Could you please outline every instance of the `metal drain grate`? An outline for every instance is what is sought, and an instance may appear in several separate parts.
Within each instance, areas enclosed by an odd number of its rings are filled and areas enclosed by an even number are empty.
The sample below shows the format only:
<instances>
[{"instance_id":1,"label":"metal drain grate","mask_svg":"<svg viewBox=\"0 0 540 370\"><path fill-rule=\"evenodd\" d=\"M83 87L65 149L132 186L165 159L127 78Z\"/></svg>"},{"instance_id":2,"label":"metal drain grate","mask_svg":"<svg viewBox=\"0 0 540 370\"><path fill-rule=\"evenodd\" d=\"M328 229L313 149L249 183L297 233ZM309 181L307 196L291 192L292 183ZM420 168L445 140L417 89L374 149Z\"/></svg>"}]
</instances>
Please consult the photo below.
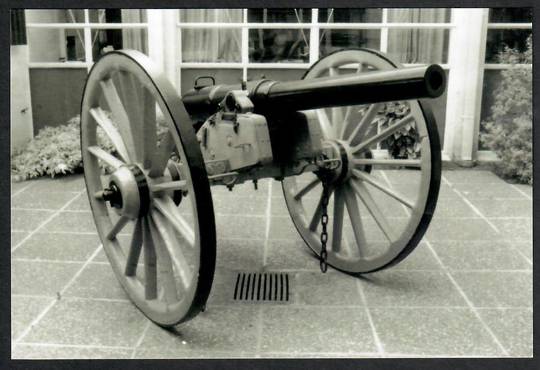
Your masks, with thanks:
<instances>
[{"instance_id":1,"label":"metal drain grate","mask_svg":"<svg viewBox=\"0 0 540 370\"><path fill-rule=\"evenodd\" d=\"M255 301L289 301L289 277L287 273L238 273L235 286L234 295L234 300Z\"/></svg>"}]
</instances>

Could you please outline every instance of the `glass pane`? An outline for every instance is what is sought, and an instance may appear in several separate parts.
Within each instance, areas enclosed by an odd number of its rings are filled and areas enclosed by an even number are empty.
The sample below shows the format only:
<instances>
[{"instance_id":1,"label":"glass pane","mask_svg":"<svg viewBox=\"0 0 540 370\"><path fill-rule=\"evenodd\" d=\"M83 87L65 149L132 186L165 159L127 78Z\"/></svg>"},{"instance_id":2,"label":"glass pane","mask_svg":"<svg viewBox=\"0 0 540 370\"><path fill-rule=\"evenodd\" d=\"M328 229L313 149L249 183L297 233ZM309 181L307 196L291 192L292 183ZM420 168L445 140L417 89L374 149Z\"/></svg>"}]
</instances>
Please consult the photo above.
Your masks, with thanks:
<instances>
[{"instance_id":1,"label":"glass pane","mask_svg":"<svg viewBox=\"0 0 540 370\"><path fill-rule=\"evenodd\" d=\"M249 30L249 58L250 62L270 62L307 63L309 60L309 30L301 29L297 30L287 29L280 29Z\"/></svg>"},{"instance_id":2,"label":"glass pane","mask_svg":"<svg viewBox=\"0 0 540 370\"><path fill-rule=\"evenodd\" d=\"M241 62L241 29L181 29L182 45L182 61L187 62Z\"/></svg>"},{"instance_id":3,"label":"glass pane","mask_svg":"<svg viewBox=\"0 0 540 370\"><path fill-rule=\"evenodd\" d=\"M121 49L132 49L140 51L146 54L148 53L147 40L147 31L144 29L127 29L123 30L117 29L113 29L109 30L92 30L91 34L92 40L92 51L93 59L95 60L104 53L109 51Z\"/></svg>"},{"instance_id":4,"label":"glass pane","mask_svg":"<svg viewBox=\"0 0 540 370\"><path fill-rule=\"evenodd\" d=\"M197 22L216 23L239 23L243 21L243 9L180 9L179 12L179 18L180 22L185 23Z\"/></svg>"},{"instance_id":5,"label":"glass pane","mask_svg":"<svg viewBox=\"0 0 540 370\"><path fill-rule=\"evenodd\" d=\"M516 49L521 52L526 50L526 41L533 31L529 30L503 30L491 29L493 30L488 30L487 37L486 57L485 59L486 63L499 63L498 56L499 53L504 50L505 46L514 49Z\"/></svg>"},{"instance_id":6,"label":"glass pane","mask_svg":"<svg viewBox=\"0 0 540 370\"><path fill-rule=\"evenodd\" d=\"M327 9L319 9L318 19L319 23L380 23L382 20L382 9L368 9L358 8L354 9L334 8L336 9L329 8Z\"/></svg>"},{"instance_id":7,"label":"glass pane","mask_svg":"<svg viewBox=\"0 0 540 370\"><path fill-rule=\"evenodd\" d=\"M511 22L520 23L532 23L532 8L492 8L489 12L489 22L498 23L513 23Z\"/></svg>"},{"instance_id":8,"label":"glass pane","mask_svg":"<svg viewBox=\"0 0 540 370\"><path fill-rule=\"evenodd\" d=\"M409 8L407 9L388 9L388 22L403 23L450 23L451 9L439 8L424 8L418 9Z\"/></svg>"},{"instance_id":9,"label":"glass pane","mask_svg":"<svg viewBox=\"0 0 540 370\"><path fill-rule=\"evenodd\" d=\"M44 29L28 28L29 62L55 62L78 61L85 61L84 40L83 29Z\"/></svg>"},{"instance_id":10,"label":"glass pane","mask_svg":"<svg viewBox=\"0 0 540 370\"><path fill-rule=\"evenodd\" d=\"M389 56L402 63L447 63L448 55L449 30L415 29L391 29L388 33L388 52Z\"/></svg>"},{"instance_id":11,"label":"glass pane","mask_svg":"<svg viewBox=\"0 0 540 370\"><path fill-rule=\"evenodd\" d=\"M248 9L248 22L257 23L311 23L311 9Z\"/></svg>"},{"instance_id":12,"label":"glass pane","mask_svg":"<svg viewBox=\"0 0 540 370\"><path fill-rule=\"evenodd\" d=\"M91 23L146 23L146 10L142 9L89 9L89 18Z\"/></svg>"},{"instance_id":13,"label":"glass pane","mask_svg":"<svg viewBox=\"0 0 540 370\"><path fill-rule=\"evenodd\" d=\"M25 12L26 23L83 23L85 22L83 9L50 9L46 10L36 9L26 9Z\"/></svg>"},{"instance_id":14,"label":"glass pane","mask_svg":"<svg viewBox=\"0 0 540 370\"><path fill-rule=\"evenodd\" d=\"M320 45L320 58L337 50L353 47L365 47L379 50L380 46L380 30L334 30L326 29L321 30Z\"/></svg>"}]
</instances>

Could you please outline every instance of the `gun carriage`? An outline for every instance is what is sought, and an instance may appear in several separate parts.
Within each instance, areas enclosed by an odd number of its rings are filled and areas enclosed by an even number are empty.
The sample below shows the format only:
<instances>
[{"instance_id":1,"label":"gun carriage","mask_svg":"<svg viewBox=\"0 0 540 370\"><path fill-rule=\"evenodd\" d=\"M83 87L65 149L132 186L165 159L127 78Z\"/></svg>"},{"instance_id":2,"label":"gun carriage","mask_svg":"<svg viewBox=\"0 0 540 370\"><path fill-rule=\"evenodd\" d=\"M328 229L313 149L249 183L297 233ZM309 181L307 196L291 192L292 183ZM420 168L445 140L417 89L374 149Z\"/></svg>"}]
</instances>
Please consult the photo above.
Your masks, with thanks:
<instances>
[{"instance_id":1,"label":"gun carriage","mask_svg":"<svg viewBox=\"0 0 540 370\"><path fill-rule=\"evenodd\" d=\"M233 85L217 85L211 78L198 78L193 89L180 98L172 85L147 56L135 51L124 50L108 53L95 63L86 82L81 107L81 147L88 195L96 226L108 258L119 281L137 307L152 320L165 327L191 319L204 308L212 286L216 255L216 229L210 186L226 186L231 190L238 184L270 177L281 182L286 205L297 231L320 262L323 272L329 266L348 273L368 273L392 266L405 258L418 244L425 232L435 209L440 183L440 145L435 121L425 98L436 98L444 92L446 81L444 72L439 65L405 68L378 52L366 49L338 51L321 59L308 70L302 80L282 82L264 79ZM411 126L417 134L415 158L394 158L382 155L381 143ZM376 121L393 101L400 101L401 111L382 128ZM413 172L415 180L410 182L399 174ZM401 217L391 219L385 211L389 208ZM395 189L395 183L407 185L403 193Z\"/></svg>"}]
</instances>

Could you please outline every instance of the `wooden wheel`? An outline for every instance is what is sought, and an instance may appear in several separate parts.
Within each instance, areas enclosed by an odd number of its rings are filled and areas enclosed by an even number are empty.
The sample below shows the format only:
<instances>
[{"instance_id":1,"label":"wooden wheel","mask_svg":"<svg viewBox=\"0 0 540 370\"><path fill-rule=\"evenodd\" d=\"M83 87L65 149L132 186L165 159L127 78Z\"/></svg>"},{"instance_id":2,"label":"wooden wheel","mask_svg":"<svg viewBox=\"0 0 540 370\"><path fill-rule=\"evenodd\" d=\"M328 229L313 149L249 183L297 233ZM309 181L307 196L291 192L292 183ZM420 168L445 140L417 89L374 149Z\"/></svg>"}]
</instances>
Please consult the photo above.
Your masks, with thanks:
<instances>
[{"instance_id":1,"label":"wooden wheel","mask_svg":"<svg viewBox=\"0 0 540 370\"><path fill-rule=\"evenodd\" d=\"M150 319L163 326L171 326L193 317L203 309L210 291L215 267L215 224L210 189L201 152L188 114L173 87L145 55L135 51L116 51L107 54L95 64L89 74L84 90L81 111L81 145L86 185L96 226L107 256L118 279L132 301ZM104 176L102 168L109 172Z\"/></svg>"},{"instance_id":2,"label":"wooden wheel","mask_svg":"<svg viewBox=\"0 0 540 370\"><path fill-rule=\"evenodd\" d=\"M431 112L425 104L415 100L405 102L329 108L314 110L326 142L333 146L342 159L342 164L332 174L329 186L330 198L328 209L329 220L328 263L335 268L352 273L364 273L379 270L395 264L405 258L418 244L425 232L434 212L440 184L440 144L436 126ZM320 174L309 173L301 176L286 178L282 183L286 203L295 226L310 249L318 255L321 250L321 224L322 186ZM313 78L350 73L368 73L372 71L399 68L398 64L377 52L365 49L358 49L335 52L320 60L307 71L303 78ZM414 158L400 159L385 156L388 152L389 138L395 138L402 134L404 128L417 135L416 153ZM385 115L393 118L383 122Z\"/></svg>"}]
</instances>

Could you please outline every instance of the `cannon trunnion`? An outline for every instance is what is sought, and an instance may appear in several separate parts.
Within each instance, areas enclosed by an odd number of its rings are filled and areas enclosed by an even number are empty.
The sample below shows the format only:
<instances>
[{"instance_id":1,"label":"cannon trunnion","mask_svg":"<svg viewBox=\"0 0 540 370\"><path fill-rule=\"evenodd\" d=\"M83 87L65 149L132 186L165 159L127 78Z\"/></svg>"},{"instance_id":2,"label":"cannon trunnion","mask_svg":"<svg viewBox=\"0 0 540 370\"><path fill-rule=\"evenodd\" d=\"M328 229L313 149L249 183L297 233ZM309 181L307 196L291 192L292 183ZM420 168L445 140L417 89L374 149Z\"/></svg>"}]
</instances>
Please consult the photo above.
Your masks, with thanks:
<instances>
[{"instance_id":1,"label":"cannon trunnion","mask_svg":"<svg viewBox=\"0 0 540 370\"><path fill-rule=\"evenodd\" d=\"M387 268L404 259L420 242L434 213L439 190L441 165L439 138L436 125L427 100L438 97L445 91L446 75L439 65L404 68L381 53L366 49L336 51L313 64L301 80L283 82L264 79L233 85L199 85L180 98L173 86L148 57L136 51L124 50L107 53L95 63L88 76L81 104L81 148L88 196L98 232L114 272L133 303L150 319L162 326L171 326L191 319L204 309L213 282L216 254L216 231L210 186L225 185L232 191L238 184L263 179L274 179L281 183L286 206L295 227L307 246L318 256L323 272L329 266L348 273L361 274Z\"/></svg>"}]
</instances>

